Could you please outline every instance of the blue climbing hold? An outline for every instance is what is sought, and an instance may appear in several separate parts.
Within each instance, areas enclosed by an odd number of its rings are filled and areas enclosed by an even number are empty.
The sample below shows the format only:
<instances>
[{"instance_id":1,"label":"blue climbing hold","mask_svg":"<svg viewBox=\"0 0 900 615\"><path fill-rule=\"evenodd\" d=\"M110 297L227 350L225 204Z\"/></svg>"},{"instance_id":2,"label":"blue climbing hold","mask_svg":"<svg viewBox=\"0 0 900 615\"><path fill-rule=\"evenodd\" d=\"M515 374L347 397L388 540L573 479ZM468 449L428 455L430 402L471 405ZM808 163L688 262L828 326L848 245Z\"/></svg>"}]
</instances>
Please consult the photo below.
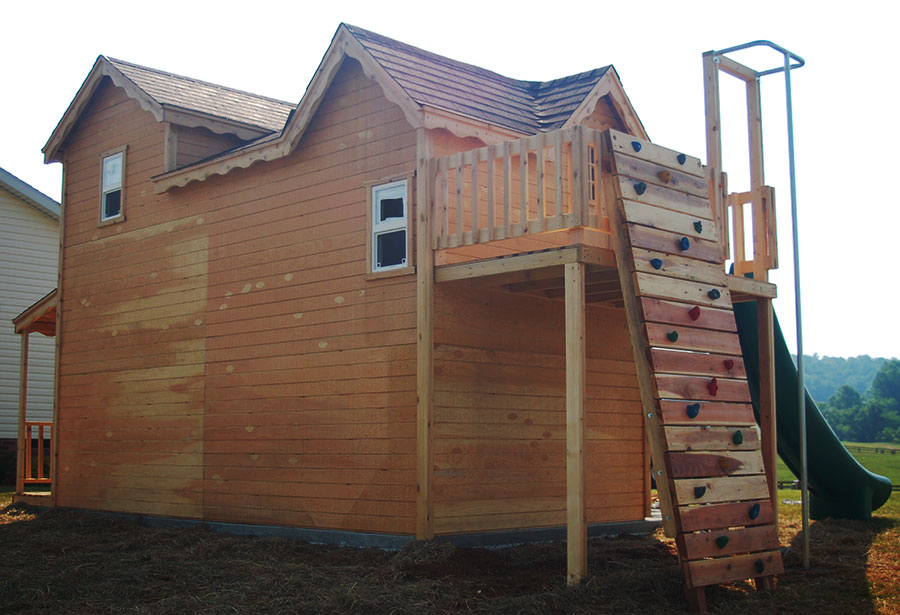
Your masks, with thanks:
<instances>
[{"instance_id":1,"label":"blue climbing hold","mask_svg":"<svg viewBox=\"0 0 900 615\"><path fill-rule=\"evenodd\" d=\"M687 237L683 237L679 240L678 244L681 250L684 251L688 250L690 247L690 242L688 238Z\"/></svg>"},{"instance_id":2,"label":"blue climbing hold","mask_svg":"<svg viewBox=\"0 0 900 615\"><path fill-rule=\"evenodd\" d=\"M734 444L737 445L741 445L743 442L743 435L741 430L737 430L733 435L732 439Z\"/></svg>"},{"instance_id":3,"label":"blue climbing hold","mask_svg":"<svg viewBox=\"0 0 900 615\"><path fill-rule=\"evenodd\" d=\"M686 410L688 417L692 419L698 416L700 409L700 403L693 403L695 404L690 404L686 406Z\"/></svg>"},{"instance_id":4,"label":"blue climbing hold","mask_svg":"<svg viewBox=\"0 0 900 615\"><path fill-rule=\"evenodd\" d=\"M646 183L642 182L638 182L634 184L634 187L635 191L638 195L642 195L645 192L647 187Z\"/></svg>"},{"instance_id":5,"label":"blue climbing hold","mask_svg":"<svg viewBox=\"0 0 900 615\"><path fill-rule=\"evenodd\" d=\"M650 263L653 268L657 270L661 269L661 268L663 264L662 260L658 258L654 258L650 260Z\"/></svg>"},{"instance_id":6,"label":"blue climbing hold","mask_svg":"<svg viewBox=\"0 0 900 615\"><path fill-rule=\"evenodd\" d=\"M756 571L760 574L764 572L765 568L765 564L763 560L758 558L755 562L755 567Z\"/></svg>"},{"instance_id":7,"label":"blue climbing hold","mask_svg":"<svg viewBox=\"0 0 900 615\"><path fill-rule=\"evenodd\" d=\"M637 141L632 141L631 144L635 152L637 152L641 151L642 147L641 143Z\"/></svg>"},{"instance_id":8,"label":"blue climbing hold","mask_svg":"<svg viewBox=\"0 0 900 615\"><path fill-rule=\"evenodd\" d=\"M754 503L749 510L748 514L750 519L753 520L757 519L760 513L761 508L759 503Z\"/></svg>"},{"instance_id":9,"label":"blue climbing hold","mask_svg":"<svg viewBox=\"0 0 900 615\"><path fill-rule=\"evenodd\" d=\"M698 499L704 496L706 492L706 486L696 486L698 487L694 487L694 497Z\"/></svg>"},{"instance_id":10,"label":"blue climbing hold","mask_svg":"<svg viewBox=\"0 0 900 615\"><path fill-rule=\"evenodd\" d=\"M692 224L697 233L702 233L703 227L703 226L701 221L696 221Z\"/></svg>"},{"instance_id":11,"label":"blue climbing hold","mask_svg":"<svg viewBox=\"0 0 900 615\"><path fill-rule=\"evenodd\" d=\"M686 155L682 153L677 155L677 159L678 163L682 165L685 164L686 160Z\"/></svg>"},{"instance_id":12,"label":"blue climbing hold","mask_svg":"<svg viewBox=\"0 0 900 615\"><path fill-rule=\"evenodd\" d=\"M718 300L721 296L721 294L719 290L714 288L709 291L708 291L707 295L710 299L714 300Z\"/></svg>"}]
</instances>

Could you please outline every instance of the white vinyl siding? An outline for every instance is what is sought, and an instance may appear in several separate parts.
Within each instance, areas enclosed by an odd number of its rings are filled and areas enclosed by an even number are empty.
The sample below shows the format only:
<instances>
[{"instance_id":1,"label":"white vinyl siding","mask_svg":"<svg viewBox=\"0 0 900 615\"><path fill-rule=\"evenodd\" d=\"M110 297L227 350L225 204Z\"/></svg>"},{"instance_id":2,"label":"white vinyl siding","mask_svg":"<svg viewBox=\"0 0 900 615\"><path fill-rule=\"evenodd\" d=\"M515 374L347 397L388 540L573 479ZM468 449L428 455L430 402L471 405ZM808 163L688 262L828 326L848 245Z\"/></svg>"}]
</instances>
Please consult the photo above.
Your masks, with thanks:
<instances>
[{"instance_id":1,"label":"white vinyl siding","mask_svg":"<svg viewBox=\"0 0 900 615\"><path fill-rule=\"evenodd\" d=\"M58 222L0 188L0 438L15 438L17 430L20 347L20 337L15 334L11 320L57 286L58 248ZM29 342L28 420L49 422L52 418L52 405L55 339L39 334L30 334Z\"/></svg>"}]
</instances>

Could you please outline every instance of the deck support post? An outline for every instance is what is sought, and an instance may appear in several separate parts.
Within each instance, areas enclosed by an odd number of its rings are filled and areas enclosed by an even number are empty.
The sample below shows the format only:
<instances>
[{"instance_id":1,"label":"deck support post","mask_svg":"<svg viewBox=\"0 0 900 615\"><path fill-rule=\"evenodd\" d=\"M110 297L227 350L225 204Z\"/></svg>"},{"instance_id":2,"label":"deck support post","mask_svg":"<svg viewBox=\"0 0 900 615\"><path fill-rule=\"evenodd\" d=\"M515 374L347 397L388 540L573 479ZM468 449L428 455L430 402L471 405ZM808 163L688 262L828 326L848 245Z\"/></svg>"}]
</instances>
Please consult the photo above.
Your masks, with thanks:
<instances>
[{"instance_id":1,"label":"deck support post","mask_svg":"<svg viewBox=\"0 0 900 615\"><path fill-rule=\"evenodd\" d=\"M429 164L431 151L427 133L424 128L417 128L416 213L416 270L417 304L416 342L417 350L416 386L417 394L417 445L416 537L421 540L434 538L432 484L433 472L432 451L434 344L434 254L431 241L432 233L432 208L433 191L430 185L430 178L433 171Z\"/></svg>"},{"instance_id":2,"label":"deck support post","mask_svg":"<svg viewBox=\"0 0 900 615\"><path fill-rule=\"evenodd\" d=\"M587 540L585 502L584 456L584 410L586 391L586 371L585 264L581 262L565 264L565 331L566 353L566 465L567 487L567 581L570 586L580 583L587 574Z\"/></svg>"},{"instance_id":3,"label":"deck support post","mask_svg":"<svg viewBox=\"0 0 900 615\"><path fill-rule=\"evenodd\" d=\"M24 481L26 473L25 464L26 460L25 449L32 444L26 441L26 419L28 368L29 340L29 334L27 330L20 333L21 340L18 403L17 459L16 484L16 494L24 494Z\"/></svg>"},{"instance_id":4,"label":"deck support post","mask_svg":"<svg viewBox=\"0 0 900 615\"><path fill-rule=\"evenodd\" d=\"M761 448L774 516L777 523L778 497L777 486L777 437L774 339L774 315L772 298L757 298L757 318L759 349L759 422L761 434Z\"/></svg>"}]
</instances>

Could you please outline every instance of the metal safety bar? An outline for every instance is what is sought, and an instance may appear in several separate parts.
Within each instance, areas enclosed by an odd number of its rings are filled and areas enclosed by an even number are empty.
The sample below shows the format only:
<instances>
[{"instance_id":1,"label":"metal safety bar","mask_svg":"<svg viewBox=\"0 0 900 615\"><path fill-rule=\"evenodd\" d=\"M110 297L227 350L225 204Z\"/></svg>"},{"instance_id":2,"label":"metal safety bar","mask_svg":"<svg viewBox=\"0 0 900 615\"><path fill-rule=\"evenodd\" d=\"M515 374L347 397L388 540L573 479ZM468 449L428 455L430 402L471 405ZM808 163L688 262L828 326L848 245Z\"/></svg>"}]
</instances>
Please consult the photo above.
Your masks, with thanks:
<instances>
[{"instance_id":1,"label":"metal safety bar","mask_svg":"<svg viewBox=\"0 0 900 615\"><path fill-rule=\"evenodd\" d=\"M803 524L802 539L803 567L809 569L809 512L806 423L805 382L802 336L798 226L792 105L791 71L805 65L805 60L792 52L767 40L758 40L713 52L714 57L718 57L741 50L761 46L769 47L783 55L783 66L755 72L757 80L763 76L784 72L785 82L791 205L796 326L797 342L798 399L800 436L802 519Z\"/></svg>"}]
</instances>

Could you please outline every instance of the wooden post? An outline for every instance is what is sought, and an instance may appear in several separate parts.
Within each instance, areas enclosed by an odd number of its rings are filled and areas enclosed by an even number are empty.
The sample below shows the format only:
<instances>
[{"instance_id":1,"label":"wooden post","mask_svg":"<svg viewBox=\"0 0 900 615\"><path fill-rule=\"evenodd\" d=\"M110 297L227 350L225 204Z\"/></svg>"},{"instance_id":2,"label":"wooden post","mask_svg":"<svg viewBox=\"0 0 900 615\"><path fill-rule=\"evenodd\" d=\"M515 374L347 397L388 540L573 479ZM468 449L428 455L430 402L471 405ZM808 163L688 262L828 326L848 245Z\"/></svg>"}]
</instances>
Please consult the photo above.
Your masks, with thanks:
<instances>
[{"instance_id":1,"label":"wooden post","mask_svg":"<svg viewBox=\"0 0 900 615\"><path fill-rule=\"evenodd\" d=\"M430 160L430 145L425 128L417 128L416 221L417 337L417 486L416 509L416 538L421 539L433 538L433 504L432 481L433 472L432 453L433 394L434 282L434 254L431 244L431 211L434 206L431 178L436 166ZM461 175L458 171L458 182Z\"/></svg>"},{"instance_id":2,"label":"wooden post","mask_svg":"<svg viewBox=\"0 0 900 615\"><path fill-rule=\"evenodd\" d=\"M755 80L746 80L746 87L748 122L748 132L750 175L752 199L753 233L753 263L754 278L761 281L767 281L768 275L766 252L766 214L762 203L764 180L762 131L760 84L758 76Z\"/></svg>"},{"instance_id":3,"label":"wooden post","mask_svg":"<svg viewBox=\"0 0 900 615\"><path fill-rule=\"evenodd\" d=\"M774 316L772 300L768 298L757 298L758 339L759 347L759 402L761 441L761 448L775 521L777 525L778 498L777 487L777 439L774 342Z\"/></svg>"},{"instance_id":4,"label":"wooden post","mask_svg":"<svg viewBox=\"0 0 900 615\"><path fill-rule=\"evenodd\" d=\"M566 426L567 524L567 583L574 586L583 580L587 571L587 539L585 505L584 456L584 408L586 391L585 292L585 263L578 262L565 264L565 325L566 347Z\"/></svg>"},{"instance_id":5,"label":"wooden post","mask_svg":"<svg viewBox=\"0 0 900 615\"><path fill-rule=\"evenodd\" d=\"M26 420L27 392L29 341L27 330L20 333L21 339L19 380L18 421L16 493L21 495L24 491L24 480L26 473L26 446L30 446L30 441L26 442Z\"/></svg>"}]
</instances>

